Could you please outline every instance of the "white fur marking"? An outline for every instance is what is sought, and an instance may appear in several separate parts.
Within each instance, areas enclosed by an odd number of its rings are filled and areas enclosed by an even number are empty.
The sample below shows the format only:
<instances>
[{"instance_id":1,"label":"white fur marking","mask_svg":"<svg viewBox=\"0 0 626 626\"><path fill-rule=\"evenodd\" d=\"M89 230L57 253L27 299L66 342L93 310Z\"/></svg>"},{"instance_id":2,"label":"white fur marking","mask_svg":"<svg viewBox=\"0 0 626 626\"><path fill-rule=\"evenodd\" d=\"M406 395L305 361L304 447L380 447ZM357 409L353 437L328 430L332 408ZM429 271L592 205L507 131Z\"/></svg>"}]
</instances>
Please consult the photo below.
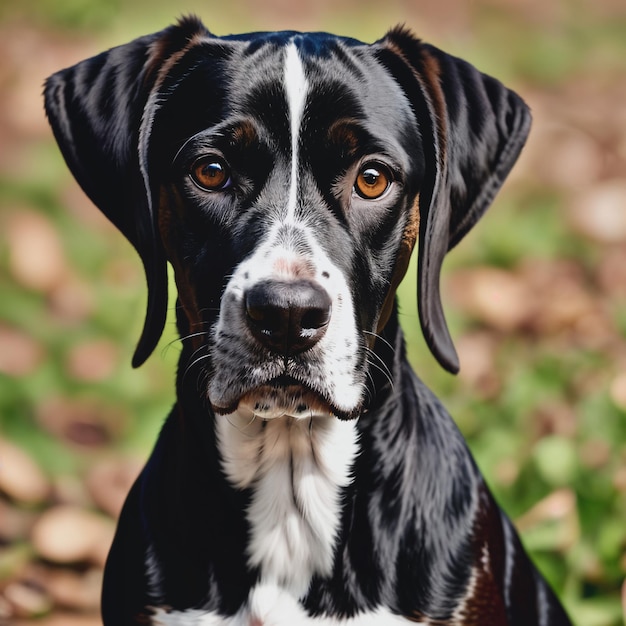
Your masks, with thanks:
<instances>
[{"instance_id":1,"label":"white fur marking","mask_svg":"<svg viewBox=\"0 0 626 626\"><path fill-rule=\"evenodd\" d=\"M292 156L291 179L288 202L287 222L292 221L295 215L298 193L298 166L299 138L303 114L305 106L308 86L303 67L296 45L292 43L286 48L284 74L284 81L290 115L290 121Z\"/></svg>"},{"instance_id":2,"label":"white fur marking","mask_svg":"<svg viewBox=\"0 0 626 626\"><path fill-rule=\"evenodd\" d=\"M262 581L281 586L296 598L304 595L314 574L329 575L332 569L335 541L341 514L340 489L350 483L352 465L358 450L356 427L354 421L341 421L332 416L318 416L300 419L284 417L264 422L239 412L217 420L217 429L224 470L230 481L238 488L252 487L253 493L247 516L251 526L251 535L248 552L250 566L260 568Z\"/></svg>"},{"instance_id":3,"label":"white fur marking","mask_svg":"<svg viewBox=\"0 0 626 626\"><path fill-rule=\"evenodd\" d=\"M220 315L214 331L217 340L224 335L229 336L229 348L236 349L240 355L253 354L253 345L248 346L246 323L243 314L243 299L248 289L261 282L283 276L276 271L277 266L287 266L294 262L305 262L311 266L311 277L325 288L332 300L332 316L325 335L310 353L309 380L315 377L315 382L335 406L348 412L353 411L360 401L363 393L363 383L358 370L359 343L360 339L356 329L354 306L346 278L341 271L331 260L317 241L313 229L303 223L299 227L309 254L303 256L288 248L277 234L281 226L280 222L270 230L265 241L245 260L235 269L222 298ZM215 357L215 374L209 382L208 396L220 406L228 406L227 402L220 403L223 396L238 386L244 369L240 360L229 360L218 351ZM294 363L288 363L286 371L282 360L274 366L273 376L284 374L296 375ZM245 365L248 375L256 376L256 371L266 371L268 363L251 361Z\"/></svg>"},{"instance_id":4,"label":"white fur marking","mask_svg":"<svg viewBox=\"0 0 626 626\"><path fill-rule=\"evenodd\" d=\"M344 619L322 615L315 617L309 616L294 597L274 585L260 585L251 591L247 604L233 617L224 617L217 614L194 610L167 613L159 609L152 623L156 626L351 626L391 626L396 624L421 623L425 624L429 622L416 622L394 614L382 607Z\"/></svg>"}]
</instances>

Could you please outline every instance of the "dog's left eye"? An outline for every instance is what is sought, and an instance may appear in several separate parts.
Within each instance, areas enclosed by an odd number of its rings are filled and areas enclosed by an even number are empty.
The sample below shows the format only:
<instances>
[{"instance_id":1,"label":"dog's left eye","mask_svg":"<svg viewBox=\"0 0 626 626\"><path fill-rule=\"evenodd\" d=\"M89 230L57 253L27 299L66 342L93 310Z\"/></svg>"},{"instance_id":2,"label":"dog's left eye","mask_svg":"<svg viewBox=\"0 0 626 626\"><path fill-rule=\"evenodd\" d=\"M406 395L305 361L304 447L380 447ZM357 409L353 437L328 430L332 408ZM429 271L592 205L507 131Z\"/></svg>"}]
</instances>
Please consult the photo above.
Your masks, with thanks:
<instances>
[{"instance_id":1,"label":"dog's left eye","mask_svg":"<svg viewBox=\"0 0 626 626\"><path fill-rule=\"evenodd\" d=\"M392 176L387 167L379 163L370 162L362 166L359 171L354 187L356 194L362 198L368 200L372 200L377 199L384 195L390 186L392 181Z\"/></svg>"},{"instance_id":2,"label":"dog's left eye","mask_svg":"<svg viewBox=\"0 0 626 626\"><path fill-rule=\"evenodd\" d=\"M213 156L202 157L195 161L190 172L190 177L195 184L201 189L207 191L220 191L230 186L231 180L229 167L223 159Z\"/></svg>"}]
</instances>

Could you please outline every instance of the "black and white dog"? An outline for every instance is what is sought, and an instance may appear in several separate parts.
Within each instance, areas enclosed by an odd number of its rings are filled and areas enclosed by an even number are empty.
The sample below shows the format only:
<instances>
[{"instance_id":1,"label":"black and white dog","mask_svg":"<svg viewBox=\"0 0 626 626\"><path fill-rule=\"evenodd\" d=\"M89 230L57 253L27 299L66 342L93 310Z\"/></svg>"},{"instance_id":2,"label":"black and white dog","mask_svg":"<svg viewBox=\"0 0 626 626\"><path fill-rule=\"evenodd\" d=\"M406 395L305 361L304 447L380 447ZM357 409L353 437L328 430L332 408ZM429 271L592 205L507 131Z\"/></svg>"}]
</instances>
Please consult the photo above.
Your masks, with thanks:
<instances>
[{"instance_id":1,"label":"black and white dog","mask_svg":"<svg viewBox=\"0 0 626 626\"><path fill-rule=\"evenodd\" d=\"M485 211L520 153L531 121L523 100L496 81L398 28L373 45L325 34L267 33L216 38L192 17L172 27L111 50L51 76L45 90L47 112L65 160L85 192L135 246L144 264L149 290L147 317L133 363L137 367L151 354L162 332L167 308L167 261L173 265L178 289L178 323L183 345L177 381L177 400L150 459L128 496L106 567L102 613L107 626L136 624L241 626L442 624L474 626L570 624L561 606L528 559L511 524L496 505L451 418L408 366L394 296L417 242L419 313L427 343L443 367L454 372L459 366L442 310L438 285L443 258Z\"/></svg>"}]
</instances>

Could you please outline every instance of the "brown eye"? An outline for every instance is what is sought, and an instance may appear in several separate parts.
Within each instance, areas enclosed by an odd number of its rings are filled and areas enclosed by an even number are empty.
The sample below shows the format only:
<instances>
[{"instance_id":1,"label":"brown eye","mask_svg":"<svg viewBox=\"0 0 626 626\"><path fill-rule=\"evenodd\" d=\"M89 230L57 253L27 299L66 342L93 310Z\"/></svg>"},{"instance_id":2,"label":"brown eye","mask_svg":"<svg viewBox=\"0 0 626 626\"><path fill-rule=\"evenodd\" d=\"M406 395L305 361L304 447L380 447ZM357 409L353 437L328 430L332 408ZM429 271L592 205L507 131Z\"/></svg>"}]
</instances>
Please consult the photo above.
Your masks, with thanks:
<instances>
[{"instance_id":1,"label":"brown eye","mask_svg":"<svg viewBox=\"0 0 626 626\"><path fill-rule=\"evenodd\" d=\"M200 188L207 191L217 191L222 190L230 186L231 181L229 168L223 159L212 155L212 156L203 157L195 161L191 169L190 176L193 182Z\"/></svg>"},{"instance_id":2,"label":"brown eye","mask_svg":"<svg viewBox=\"0 0 626 626\"><path fill-rule=\"evenodd\" d=\"M355 192L362 198L369 200L380 198L387 190L392 182L392 178L390 172L384 165L377 163L367 163L359 171L354 187Z\"/></svg>"}]
</instances>

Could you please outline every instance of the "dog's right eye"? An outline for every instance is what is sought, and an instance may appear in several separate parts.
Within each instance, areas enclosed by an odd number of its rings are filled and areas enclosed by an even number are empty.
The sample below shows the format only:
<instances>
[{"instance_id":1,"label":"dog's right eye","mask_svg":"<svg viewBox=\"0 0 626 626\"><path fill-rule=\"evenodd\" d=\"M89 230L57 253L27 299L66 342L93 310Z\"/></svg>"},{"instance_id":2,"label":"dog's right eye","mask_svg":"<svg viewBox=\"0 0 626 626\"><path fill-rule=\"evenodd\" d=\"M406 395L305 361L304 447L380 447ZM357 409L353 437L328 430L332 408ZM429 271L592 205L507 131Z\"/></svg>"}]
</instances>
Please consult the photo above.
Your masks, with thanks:
<instances>
[{"instance_id":1,"label":"dog's right eye","mask_svg":"<svg viewBox=\"0 0 626 626\"><path fill-rule=\"evenodd\" d=\"M224 160L214 155L198 158L191 167L190 177L196 186L205 191L219 191L225 189L231 185L230 169Z\"/></svg>"}]
</instances>

